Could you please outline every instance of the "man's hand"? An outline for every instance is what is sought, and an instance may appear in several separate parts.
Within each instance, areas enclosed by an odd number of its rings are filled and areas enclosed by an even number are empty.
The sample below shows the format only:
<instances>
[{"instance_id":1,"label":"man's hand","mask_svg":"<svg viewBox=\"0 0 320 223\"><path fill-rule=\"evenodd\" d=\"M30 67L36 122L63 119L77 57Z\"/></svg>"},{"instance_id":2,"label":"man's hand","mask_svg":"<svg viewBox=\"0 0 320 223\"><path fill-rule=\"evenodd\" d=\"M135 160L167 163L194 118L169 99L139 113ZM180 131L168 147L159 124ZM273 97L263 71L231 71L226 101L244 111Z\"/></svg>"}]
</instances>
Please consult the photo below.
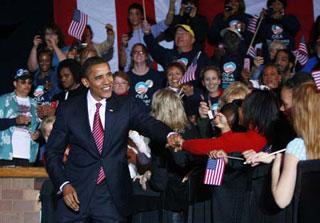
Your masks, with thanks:
<instances>
[{"instance_id":1,"label":"man's hand","mask_svg":"<svg viewBox=\"0 0 320 223\"><path fill-rule=\"evenodd\" d=\"M76 192L74 188L71 184L66 184L63 188L63 198L66 205L70 208L75 211L79 211L79 207L80 203Z\"/></svg>"},{"instance_id":2,"label":"man's hand","mask_svg":"<svg viewBox=\"0 0 320 223\"><path fill-rule=\"evenodd\" d=\"M107 24L106 23L105 28L107 32L107 35L114 35L114 33L113 26L111 24Z\"/></svg>"},{"instance_id":3,"label":"man's hand","mask_svg":"<svg viewBox=\"0 0 320 223\"><path fill-rule=\"evenodd\" d=\"M174 148L174 149L176 152L182 150L182 145L184 140L180 134L176 133L173 133L167 137L167 143L166 147L169 147Z\"/></svg>"}]
</instances>

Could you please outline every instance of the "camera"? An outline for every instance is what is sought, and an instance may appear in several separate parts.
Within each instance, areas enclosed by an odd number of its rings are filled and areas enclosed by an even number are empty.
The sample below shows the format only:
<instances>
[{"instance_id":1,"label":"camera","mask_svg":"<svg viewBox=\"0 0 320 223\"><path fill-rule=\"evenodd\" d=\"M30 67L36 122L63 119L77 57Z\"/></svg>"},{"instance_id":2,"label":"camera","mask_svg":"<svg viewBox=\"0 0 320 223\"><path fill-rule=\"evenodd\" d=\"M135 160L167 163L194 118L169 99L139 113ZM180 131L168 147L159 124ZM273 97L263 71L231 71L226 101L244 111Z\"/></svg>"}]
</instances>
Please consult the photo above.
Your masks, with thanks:
<instances>
[{"instance_id":1,"label":"camera","mask_svg":"<svg viewBox=\"0 0 320 223\"><path fill-rule=\"evenodd\" d=\"M190 4L188 4L185 8L185 14L190 14L193 8L194 7Z\"/></svg>"},{"instance_id":2,"label":"camera","mask_svg":"<svg viewBox=\"0 0 320 223\"><path fill-rule=\"evenodd\" d=\"M229 12L233 10L233 8L231 4L226 4L225 7L225 11Z\"/></svg>"}]
</instances>

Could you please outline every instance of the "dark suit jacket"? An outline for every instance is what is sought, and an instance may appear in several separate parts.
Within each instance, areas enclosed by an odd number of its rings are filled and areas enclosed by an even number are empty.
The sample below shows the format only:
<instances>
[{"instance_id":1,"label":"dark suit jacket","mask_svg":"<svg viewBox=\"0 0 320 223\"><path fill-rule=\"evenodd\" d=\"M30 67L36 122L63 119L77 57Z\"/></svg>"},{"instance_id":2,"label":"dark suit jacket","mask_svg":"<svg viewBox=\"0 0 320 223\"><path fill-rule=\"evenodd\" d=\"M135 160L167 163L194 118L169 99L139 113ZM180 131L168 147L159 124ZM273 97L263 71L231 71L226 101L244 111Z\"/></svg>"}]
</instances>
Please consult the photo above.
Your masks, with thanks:
<instances>
[{"instance_id":1,"label":"dark suit jacket","mask_svg":"<svg viewBox=\"0 0 320 223\"><path fill-rule=\"evenodd\" d=\"M66 181L70 181L77 191L80 202L80 212L85 211L89 203L92 194L96 185L96 181L100 166L103 166L106 176L106 181L114 202L121 214L126 215L128 210L128 200L131 194L132 188L126 155L127 151L128 130L135 130L142 134L155 140L160 143L165 143L167 134L171 131L167 126L156 120L144 112L141 105L137 103L134 99L126 96L119 97L113 96L107 100L106 105L104 143L102 155L100 156L90 129L87 107L87 98L86 94L82 96L76 97L64 104L58 109L57 118L47 144L47 150L45 155L47 160L47 168L49 175L57 189ZM67 144L71 145L68 161L63 165L62 160L64 151Z\"/></svg>"}]
</instances>

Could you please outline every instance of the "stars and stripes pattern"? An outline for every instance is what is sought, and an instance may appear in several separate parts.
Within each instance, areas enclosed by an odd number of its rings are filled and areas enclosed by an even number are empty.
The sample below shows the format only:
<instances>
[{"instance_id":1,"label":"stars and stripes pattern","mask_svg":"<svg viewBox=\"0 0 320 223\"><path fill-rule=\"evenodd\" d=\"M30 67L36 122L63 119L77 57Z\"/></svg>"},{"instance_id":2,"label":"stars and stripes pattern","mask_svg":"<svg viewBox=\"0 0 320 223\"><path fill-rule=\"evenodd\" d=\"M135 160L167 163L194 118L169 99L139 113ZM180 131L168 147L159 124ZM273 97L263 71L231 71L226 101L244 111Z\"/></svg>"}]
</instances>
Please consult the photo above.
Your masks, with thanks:
<instances>
[{"instance_id":1,"label":"stars and stripes pattern","mask_svg":"<svg viewBox=\"0 0 320 223\"><path fill-rule=\"evenodd\" d=\"M102 105L101 103L96 103L96 111L94 116L94 120L93 124L92 133L94 139L99 153L101 155L103 149L104 133L103 127L102 124L100 117L99 110ZM96 183L99 184L106 178L106 177L103 169L101 165Z\"/></svg>"},{"instance_id":2,"label":"stars and stripes pattern","mask_svg":"<svg viewBox=\"0 0 320 223\"><path fill-rule=\"evenodd\" d=\"M75 9L73 13L73 17L68 30L68 34L74 37L79 40L81 40L83 33L88 21L88 15L84 13L77 9Z\"/></svg>"},{"instance_id":3,"label":"stars and stripes pattern","mask_svg":"<svg viewBox=\"0 0 320 223\"><path fill-rule=\"evenodd\" d=\"M320 88L320 70L317 70L312 72L312 76L316 85L316 86L319 92Z\"/></svg>"},{"instance_id":4,"label":"stars and stripes pattern","mask_svg":"<svg viewBox=\"0 0 320 223\"><path fill-rule=\"evenodd\" d=\"M194 80L196 80L196 75L195 75L197 68L197 62L201 54L201 50L194 58L191 64L188 68L183 77L181 78L180 83L180 84L184 84Z\"/></svg>"},{"instance_id":5,"label":"stars and stripes pattern","mask_svg":"<svg viewBox=\"0 0 320 223\"><path fill-rule=\"evenodd\" d=\"M221 185L224 173L225 164L223 158L216 159L212 159L208 158L208 160L205 175L204 180L204 184L211 185L217 185L217 186Z\"/></svg>"},{"instance_id":6,"label":"stars and stripes pattern","mask_svg":"<svg viewBox=\"0 0 320 223\"><path fill-rule=\"evenodd\" d=\"M250 45L247 55L251 56L253 58L257 57L256 56L256 51L255 47L254 47L251 45Z\"/></svg>"},{"instance_id":7,"label":"stars and stripes pattern","mask_svg":"<svg viewBox=\"0 0 320 223\"><path fill-rule=\"evenodd\" d=\"M298 47L298 49L293 52L300 64L303 66L306 64L309 59L308 51L307 46L305 42L304 37L302 37Z\"/></svg>"},{"instance_id":8,"label":"stars and stripes pattern","mask_svg":"<svg viewBox=\"0 0 320 223\"><path fill-rule=\"evenodd\" d=\"M255 33L256 31L257 25L258 19L259 21L259 16L255 15L250 19L247 30L252 33Z\"/></svg>"}]
</instances>

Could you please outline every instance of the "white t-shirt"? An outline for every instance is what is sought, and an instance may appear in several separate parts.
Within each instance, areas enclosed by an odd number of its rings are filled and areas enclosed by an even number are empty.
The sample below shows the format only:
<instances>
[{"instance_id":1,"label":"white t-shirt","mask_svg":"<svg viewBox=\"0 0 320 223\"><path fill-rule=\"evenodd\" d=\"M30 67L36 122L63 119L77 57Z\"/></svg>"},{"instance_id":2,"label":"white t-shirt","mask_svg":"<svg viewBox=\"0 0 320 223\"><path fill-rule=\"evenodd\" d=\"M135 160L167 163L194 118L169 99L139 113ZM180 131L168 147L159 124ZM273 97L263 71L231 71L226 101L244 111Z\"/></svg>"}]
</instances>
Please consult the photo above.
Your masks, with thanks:
<instances>
[{"instance_id":1,"label":"white t-shirt","mask_svg":"<svg viewBox=\"0 0 320 223\"><path fill-rule=\"evenodd\" d=\"M28 126L15 126L14 129L12 136L12 138L13 158L31 159L30 158L30 147L31 137ZM30 99L29 97L25 98L22 98L17 96L18 110L17 114L31 117L31 106Z\"/></svg>"}]
</instances>

